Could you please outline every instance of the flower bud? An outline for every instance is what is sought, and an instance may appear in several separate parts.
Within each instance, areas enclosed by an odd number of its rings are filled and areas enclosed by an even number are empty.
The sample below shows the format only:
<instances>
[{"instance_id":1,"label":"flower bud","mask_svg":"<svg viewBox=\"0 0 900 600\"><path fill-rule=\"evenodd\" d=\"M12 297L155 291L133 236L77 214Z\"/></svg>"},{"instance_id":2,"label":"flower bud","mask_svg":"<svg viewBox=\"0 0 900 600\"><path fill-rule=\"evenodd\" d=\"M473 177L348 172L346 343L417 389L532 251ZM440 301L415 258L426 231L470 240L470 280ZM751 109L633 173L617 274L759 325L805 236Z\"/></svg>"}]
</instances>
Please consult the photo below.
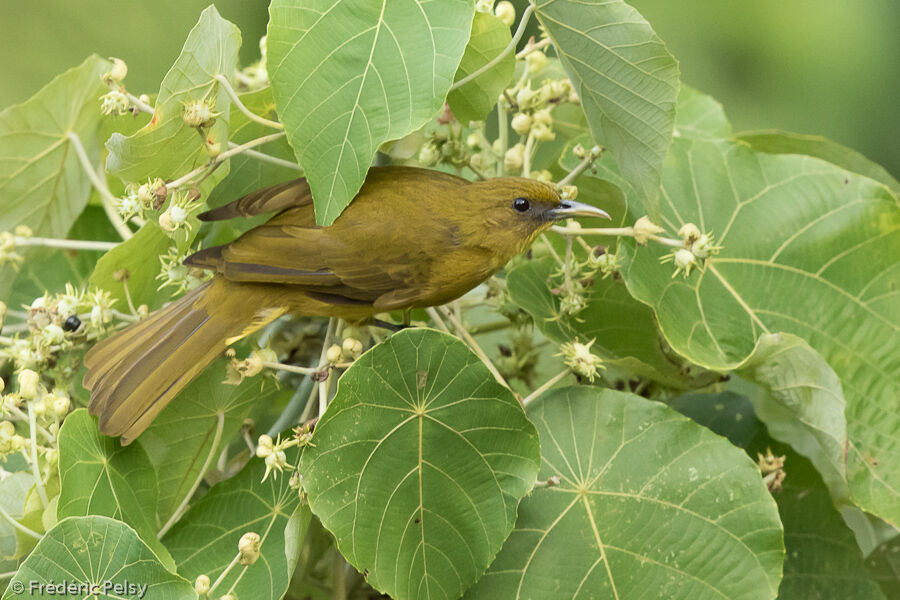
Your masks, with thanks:
<instances>
[{"instance_id":1,"label":"flower bud","mask_svg":"<svg viewBox=\"0 0 900 600\"><path fill-rule=\"evenodd\" d=\"M247 532L239 540L238 548L240 555L239 563L245 567L253 564L259 559L261 539L258 533L251 532Z\"/></svg>"},{"instance_id":2,"label":"flower bud","mask_svg":"<svg viewBox=\"0 0 900 600\"><path fill-rule=\"evenodd\" d=\"M437 163L440 158L440 153L436 145L432 142L428 142L422 146L419 152L418 159L421 164L426 167L433 166Z\"/></svg>"},{"instance_id":3,"label":"flower bud","mask_svg":"<svg viewBox=\"0 0 900 600\"><path fill-rule=\"evenodd\" d=\"M674 257L674 262L676 269L672 277L683 271L685 277L689 276L693 268L697 266L696 256L689 250L683 248L676 251Z\"/></svg>"},{"instance_id":4,"label":"flower bud","mask_svg":"<svg viewBox=\"0 0 900 600\"><path fill-rule=\"evenodd\" d=\"M564 80L552 80L547 85L551 98L560 99L569 94L570 90L570 86L568 82Z\"/></svg>"},{"instance_id":5,"label":"flower bud","mask_svg":"<svg viewBox=\"0 0 900 600\"><path fill-rule=\"evenodd\" d=\"M532 124L532 118L527 114L519 112L515 115L511 121L511 125L513 130L520 135L527 135L531 128Z\"/></svg>"},{"instance_id":6,"label":"flower bud","mask_svg":"<svg viewBox=\"0 0 900 600\"><path fill-rule=\"evenodd\" d=\"M573 185L566 185L560 187L560 195L562 199L566 200L573 201L577 198L578 194L578 190L577 186Z\"/></svg>"},{"instance_id":7,"label":"flower bud","mask_svg":"<svg viewBox=\"0 0 900 600\"><path fill-rule=\"evenodd\" d=\"M0 328L2 328L3 323L7 310L7 306L4 302L0 301ZM0 391L2 391L2 387L0 387Z\"/></svg>"},{"instance_id":8,"label":"flower bud","mask_svg":"<svg viewBox=\"0 0 900 600\"><path fill-rule=\"evenodd\" d=\"M691 223L686 223L679 229L678 234L683 240L686 247L690 247L698 240L701 235L701 232L695 224Z\"/></svg>"},{"instance_id":9,"label":"flower bud","mask_svg":"<svg viewBox=\"0 0 900 600\"><path fill-rule=\"evenodd\" d=\"M109 92L101 97L101 113L105 115L113 115L120 116L128 113L130 106L130 101L126 95L119 91L114 90Z\"/></svg>"},{"instance_id":10,"label":"flower bud","mask_svg":"<svg viewBox=\"0 0 900 600\"><path fill-rule=\"evenodd\" d=\"M526 62L526 67L529 73L534 74L538 73L544 69L547 63L547 58L543 51L536 50L527 54L525 58Z\"/></svg>"},{"instance_id":11,"label":"flower bud","mask_svg":"<svg viewBox=\"0 0 900 600\"><path fill-rule=\"evenodd\" d=\"M65 339L65 334L63 329L54 323L50 323L41 330L41 341L48 345L55 345L63 343Z\"/></svg>"},{"instance_id":12,"label":"flower bud","mask_svg":"<svg viewBox=\"0 0 900 600\"><path fill-rule=\"evenodd\" d=\"M512 26L516 18L515 6L507 0L503 0L498 2L494 9L494 13L506 26Z\"/></svg>"},{"instance_id":13,"label":"flower bud","mask_svg":"<svg viewBox=\"0 0 900 600\"><path fill-rule=\"evenodd\" d=\"M6 441L8 442L15 434L15 427L13 423L9 421L2 421L0 424L0 440Z\"/></svg>"},{"instance_id":14,"label":"flower bud","mask_svg":"<svg viewBox=\"0 0 900 600\"><path fill-rule=\"evenodd\" d=\"M262 458L269 456L272 452L274 447L274 442L270 436L263 434L258 439L256 450L256 456Z\"/></svg>"},{"instance_id":15,"label":"flower bud","mask_svg":"<svg viewBox=\"0 0 900 600\"><path fill-rule=\"evenodd\" d=\"M540 171L532 171L530 175L531 178L542 182L549 183L553 181L553 176L551 172L545 169Z\"/></svg>"},{"instance_id":16,"label":"flower bud","mask_svg":"<svg viewBox=\"0 0 900 600\"><path fill-rule=\"evenodd\" d=\"M205 596L209 592L211 584L210 579L207 575L201 573L196 579L194 583L194 588L196 593L200 596Z\"/></svg>"},{"instance_id":17,"label":"flower bud","mask_svg":"<svg viewBox=\"0 0 900 600\"><path fill-rule=\"evenodd\" d=\"M472 133L467 136L466 141L466 146L472 149L481 149L481 138L474 133Z\"/></svg>"},{"instance_id":18,"label":"flower bud","mask_svg":"<svg viewBox=\"0 0 900 600\"><path fill-rule=\"evenodd\" d=\"M336 363L341 361L343 355L341 346L334 344L328 348L326 352L326 359L328 363Z\"/></svg>"},{"instance_id":19,"label":"flower bud","mask_svg":"<svg viewBox=\"0 0 900 600\"><path fill-rule=\"evenodd\" d=\"M537 96L537 93L531 89L530 85L520 89L516 95L516 102L520 109L527 108L531 105Z\"/></svg>"},{"instance_id":20,"label":"flower bud","mask_svg":"<svg viewBox=\"0 0 900 600\"><path fill-rule=\"evenodd\" d=\"M36 397L38 393L39 375L34 371L30 369L25 369L19 373L17 378L19 386L20 395L25 399L32 399Z\"/></svg>"},{"instance_id":21,"label":"flower bud","mask_svg":"<svg viewBox=\"0 0 900 600\"><path fill-rule=\"evenodd\" d=\"M113 63L112 68L102 76L103 81L107 82L116 81L122 81L126 76L128 71L126 63L122 60L118 58L110 57L110 59Z\"/></svg>"},{"instance_id":22,"label":"flower bud","mask_svg":"<svg viewBox=\"0 0 900 600\"><path fill-rule=\"evenodd\" d=\"M581 143L579 143L574 146L572 150L573 154L577 158L583 159L587 156L587 152Z\"/></svg>"},{"instance_id":23,"label":"flower bud","mask_svg":"<svg viewBox=\"0 0 900 600\"><path fill-rule=\"evenodd\" d=\"M16 226L14 230L14 235L25 238L29 238L33 236L33 232L31 228L23 224L19 224L21 225Z\"/></svg>"},{"instance_id":24,"label":"flower bud","mask_svg":"<svg viewBox=\"0 0 900 600\"><path fill-rule=\"evenodd\" d=\"M343 340L342 347L343 354L348 358L355 360L357 358L362 354L363 348L361 341L353 338L347 338Z\"/></svg>"},{"instance_id":25,"label":"flower bud","mask_svg":"<svg viewBox=\"0 0 900 600\"><path fill-rule=\"evenodd\" d=\"M644 216L639 218L633 227L635 240L640 244L644 244L658 234L664 232L664 229L651 222L648 216Z\"/></svg>"},{"instance_id":26,"label":"flower bud","mask_svg":"<svg viewBox=\"0 0 900 600\"><path fill-rule=\"evenodd\" d=\"M585 345L575 340L564 344L560 348L560 350L565 362L575 373L585 378L592 383L597 375L600 369L605 369L603 362L600 358L592 353L590 349L595 340L592 340Z\"/></svg>"},{"instance_id":27,"label":"flower bud","mask_svg":"<svg viewBox=\"0 0 900 600\"><path fill-rule=\"evenodd\" d=\"M706 258L718 254L722 247L714 244L712 234L707 234L705 233L700 235L691 247L691 251L699 258Z\"/></svg>"},{"instance_id":28,"label":"flower bud","mask_svg":"<svg viewBox=\"0 0 900 600\"><path fill-rule=\"evenodd\" d=\"M182 118L189 127L207 127L213 124L217 115L214 111L213 105L207 100L191 100L183 104Z\"/></svg>"},{"instance_id":29,"label":"flower bud","mask_svg":"<svg viewBox=\"0 0 900 600\"><path fill-rule=\"evenodd\" d=\"M515 171L521 169L524 161L524 152L525 148L523 144L519 143L508 149L504 157L504 162L505 168L509 171Z\"/></svg>"},{"instance_id":30,"label":"flower bud","mask_svg":"<svg viewBox=\"0 0 900 600\"><path fill-rule=\"evenodd\" d=\"M532 129L532 134L535 140L540 141L550 141L555 139L555 133L546 124L540 123L536 123Z\"/></svg>"},{"instance_id":31,"label":"flower bud","mask_svg":"<svg viewBox=\"0 0 900 600\"><path fill-rule=\"evenodd\" d=\"M64 396L53 396L51 408L53 412L57 417L61 417L68 413L71 403L68 397Z\"/></svg>"}]
</instances>

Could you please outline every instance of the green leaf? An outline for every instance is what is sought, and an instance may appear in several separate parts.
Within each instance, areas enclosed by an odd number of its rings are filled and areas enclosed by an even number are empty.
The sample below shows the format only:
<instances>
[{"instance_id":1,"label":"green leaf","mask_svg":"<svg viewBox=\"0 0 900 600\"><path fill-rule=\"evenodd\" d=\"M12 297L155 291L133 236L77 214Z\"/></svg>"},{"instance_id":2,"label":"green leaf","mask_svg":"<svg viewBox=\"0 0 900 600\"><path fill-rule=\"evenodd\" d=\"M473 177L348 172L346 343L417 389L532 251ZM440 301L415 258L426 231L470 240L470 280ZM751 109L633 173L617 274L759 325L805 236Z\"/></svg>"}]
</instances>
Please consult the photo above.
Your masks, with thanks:
<instances>
[{"instance_id":1,"label":"green leaf","mask_svg":"<svg viewBox=\"0 0 900 600\"><path fill-rule=\"evenodd\" d=\"M497 103L498 97L511 80L515 67L515 58L513 53L509 53L490 69L447 95L447 101L457 120L464 124L474 121L482 121ZM493 14L477 12L473 20L471 36L453 81L458 81L482 68L497 57L511 42L510 28Z\"/></svg>"},{"instance_id":2,"label":"green leaf","mask_svg":"<svg viewBox=\"0 0 900 600\"><path fill-rule=\"evenodd\" d=\"M842 168L878 181L890 188L896 195L900 196L900 183L885 169L854 150L843 146L824 137L772 130L741 133L737 138L753 146L753 150L773 154L798 154L812 156L832 163Z\"/></svg>"},{"instance_id":3,"label":"green leaf","mask_svg":"<svg viewBox=\"0 0 900 600\"><path fill-rule=\"evenodd\" d=\"M841 379L847 404L846 413L850 443L847 467L852 499L862 508L896 524L900 518L900 446L892 435L900 425L900 418L890 401L900 396L900 353L897 346L900 305L895 300L900 277L900 264L894 259L900 238L900 208L894 195L883 185L812 157L759 154L742 144L681 139L674 142L663 177L664 208L661 222L673 233L686 221L713 232L724 249L691 277L672 279L672 268L658 259L669 250L654 244L636 249L632 243L623 244L624 275L631 293L654 308L664 337L679 354L707 368L728 371L751 355L761 334L779 331L800 336L827 361Z\"/></svg>"},{"instance_id":4,"label":"green leaf","mask_svg":"<svg viewBox=\"0 0 900 600\"><path fill-rule=\"evenodd\" d=\"M230 78L237 65L237 55L241 42L240 32L236 26L220 16L214 5L210 5L201 15L197 24L190 32L178 58L163 80L158 94L151 121L139 131L127 137L115 132L105 144L108 150L107 169L126 181L141 183L152 177L167 179L178 177L206 163L209 158L204 145L204 139L226 148L228 140L228 124L231 101L227 93L215 79L218 74ZM201 136L195 128L186 125L182 117L184 102L204 99L214 101L215 112L222 113Z\"/></svg>"},{"instance_id":5,"label":"green leaf","mask_svg":"<svg viewBox=\"0 0 900 600\"><path fill-rule=\"evenodd\" d=\"M253 531L261 536L260 558L245 570L238 566L220 583L223 593L237 582L233 592L239 598L270 599L274 600L284 597L294 564L289 564L286 549L286 527L299 502L299 491L290 487L288 474L271 476L262 482L266 468L264 460L255 458L237 475L218 484L189 510L173 529L163 539L176 561L180 574L190 579L206 573L214 582L236 555L241 535ZM295 465L298 451L288 452L288 461ZM309 521L309 513L306 509L306 518L300 520L304 531ZM293 531L290 535L302 537L302 532Z\"/></svg>"},{"instance_id":6,"label":"green leaf","mask_svg":"<svg viewBox=\"0 0 900 600\"><path fill-rule=\"evenodd\" d=\"M45 535L18 570L3 596L3 600L14 600L25 594L40 596L64 595L66 590L53 593L41 592L29 586L66 583L91 586L71 596L116 600L123 598L144 597L156 600L186 600L197 597L191 583L167 570L133 530L123 523L106 517L88 516L65 518ZM118 585L146 586L142 593L138 588L116 590L106 585Z\"/></svg>"},{"instance_id":7,"label":"green leaf","mask_svg":"<svg viewBox=\"0 0 900 600\"><path fill-rule=\"evenodd\" d=\"M713 98L690 87L682 84L678 96L675 127L675 137L682 137L708 139L727 139L733 136L732 128L724 112L722 105Z\"/></svg>"},{"instance_id":8,"label":"green leaf","mask_svg":"<svg viewBox=\"0 0 900 600\"><path fill-rule=\"evenodd\" d=\"M397 0L361 3L344 0L272 0L267 40L268 68L279 113L294 151L310 182L318 223L329 226L358 192L380 143L397 139L420 128L441 108L469 38L474 10L472 0Z\"/></svg>"},{"instance_id":9,"label":"green leaf","mask_svg":"<svg viewBox=\"0 0 900 600\"><path fill-rule=\"evenodd\" d=\"M95 419L89 415L86 409L78 409L67 416L59 433L59 468L61 488L57 512L57 518L94 515L110 517L124 522L135 529L142 539L166 565L174 568L171 558L157 537L156 515L157 495L157 475L140 443L123 448L116 439L101 435L98 431Z\"/></svg>"},{"instance_id":10,"label":"green leaf","mask_svg":"<svg viewBox=\"0 0 900 600\"><path fill-rule=\"evenodd\" d=\"M316 427L312 445L303 452L301 471L313 512L334 535L338 548L351 564L368 575L369 584L397 599L432 597L457 598L483 573L512 529L519 501L533 485L539 463L537 434L512 393L495 381L485 365L457 338L431 330L411 329L400 332L362 356L339 380L337 394Z\"/></svg>"},{"instance_id":11,"label":"green leaf","mask_svg":"<svg viewBox=\"0 0 900 600\"><path fill-rule=\"evenodd\" d=\"M755 416L752 403L743 395L730 391L712 393L694 392L678 396L667 401L670 407L728 439L735 446L746 448L757 435L762 426Z\"/></svg>"},{"instance_id":12,"label":"green leaf","mask_svg":"<svg viewBox=\"0 0 900 600\"><path fill-rule=\"evenodd\" d=\"M226 376L226 360L217 360L187 386L161 413L139 438L158 474L159 498L157 512L160 523L165 523L191 491L198 478L202 477L204 468L212 465L222 449L222 444L234 436L255 403L273 402L278 389L269 381L261 391L260 378L249 378L237 386L222 383Z\"/></svg>"},{"instance_id":13,"label":"green leaf","mask_svg":"<svg viewBox=\"0 0 900 600\"><path fill-rule=\"evenodd\" d=\"M0 508L15 521L21 521L25 515L25 503L27 495L34 485L35 480L31 472L15 472L0 481ZM4 560L17 558L23 554L19 546L17 531L10 522L3 518L0 522L0 559Z\"/></svg>"},{"instance_id":14,"label":"green leaf","mask_svg":"<svg viewBox=\"0 0 900 600\"><path fill-rule=\"evenodd\" d=\"M98 98L108 90L99 77L110 68L110 62L92 55L80 65L59 75L24 103L8 107L0 113L0 231L13 231L17 225L29 226L35 236L63 238L86 205L92 185L67 135L70 131L78 135L92 164L99 164L101 147L98 138L101 117ZM15 272L11 265L0 265L0 299L6 299L15 280Z\"/></svg>"},{"instance_id":15,"label":"green leaf","mask_svg":"<svg viewBox=\"0 0 900 600\"><path fill-rule=\"evenodd\" d=\"M537 0L534 4L537 17L548 33L580 97L594 140L609 149L626 179L634 186L649 214L657 213L658 188L663 161L672 139L679 86L679 75L677 62L644 18L633 8L621 0Z\"/></svg>"},{"instance_id":16,"label":"green leaf","mask_svg":"<svg viewBox=\"0 0 900 600\"><path fill-rule=\"evenodd\" d=\"M761 336L754 352L735 372L762 387L762 393L747 393L756 414L767 427L772 437L792 446L797 452L809 458L830 488L835 499L847 499L845 450L847 442L847 428L844 414L845 402L838 377L819 354L800 338L789 334L769 334Z\"/></svg>"},{"instance_id":17,"label":"green leaf","mask_svg":"<svg viewBox=\"0 0 900 600\"><path fill-rule=\"evenodd\" d=\"M542 438L542 481L558 475L561 484L539 488L522 502L516 528L490 569L466 597L499 600L524 597L545 600L584 598L723 598L747 600L773 598L780 578L783 554L782 531L774 502L762 482L758 470L744 453L717 436L665 406L634 395L588 387L555 389L528 408Z\"/></svg>"},{"instance_id":18,"label":"green leaf","mask_svg":"<svg viewBox=\"0 0 900 600\"><path fill-rule=\"evenodd\" d=\"M878 546L869 556L866 561L867 566L874 579L878 582L885 596L889 598L897 598L900 594L900 534Z\"/></svg>"}]
</instances>

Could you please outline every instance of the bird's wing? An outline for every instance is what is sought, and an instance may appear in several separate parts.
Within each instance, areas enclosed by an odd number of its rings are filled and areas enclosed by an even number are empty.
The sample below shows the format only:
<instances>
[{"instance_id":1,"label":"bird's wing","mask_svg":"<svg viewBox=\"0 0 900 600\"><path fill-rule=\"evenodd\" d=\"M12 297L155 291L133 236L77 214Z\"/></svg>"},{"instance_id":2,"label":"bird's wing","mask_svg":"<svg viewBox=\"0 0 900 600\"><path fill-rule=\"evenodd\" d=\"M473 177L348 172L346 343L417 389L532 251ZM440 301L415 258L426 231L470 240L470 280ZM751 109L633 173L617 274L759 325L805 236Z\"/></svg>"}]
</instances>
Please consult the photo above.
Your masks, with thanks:
<instances>
[{"instance_id":1,"label":"bird's wing","mask_svg":"<svg viewBox=\"0 0 900 600\"><path fill-rule=\"evenodd\" d=\"M241 217L246 218L266 213L280 211L293 208L299 208L310 225L314 225L313 203L309 186L305 178L300 178L255 191L223 206L202 213L197 217L202 221L218 221Z\"/></svg>"}]
</instances>

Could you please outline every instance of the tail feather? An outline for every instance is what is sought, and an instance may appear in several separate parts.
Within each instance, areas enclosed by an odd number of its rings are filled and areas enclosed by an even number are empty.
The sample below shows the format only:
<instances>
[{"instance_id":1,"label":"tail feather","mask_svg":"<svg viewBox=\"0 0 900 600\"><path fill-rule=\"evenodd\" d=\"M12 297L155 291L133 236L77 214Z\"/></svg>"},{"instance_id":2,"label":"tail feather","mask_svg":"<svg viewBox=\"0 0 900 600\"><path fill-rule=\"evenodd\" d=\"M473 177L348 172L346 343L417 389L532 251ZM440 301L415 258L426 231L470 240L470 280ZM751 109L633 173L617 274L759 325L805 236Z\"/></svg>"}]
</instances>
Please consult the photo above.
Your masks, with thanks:
<instances>
[{"instance_id":1,"label":"tail feather","mask_svg":"<svg viewBox=\"0 0 900 600\"><path fill-rule=\"evenodd\" d=\"M100 431L107 435L120 436L125 445L137 437L176 395L233 341L261 327L270 320L259 319L258 314L247 309L256 305L248 295L253 290L243 286L237 286L220 279L215 279L132 326L95 346L86 356L85 363L88 371L84 379L84 386L91 390L90 412L100 417ZM273 311L275 317L284 311Z\"/></svg>"}]
</instances>

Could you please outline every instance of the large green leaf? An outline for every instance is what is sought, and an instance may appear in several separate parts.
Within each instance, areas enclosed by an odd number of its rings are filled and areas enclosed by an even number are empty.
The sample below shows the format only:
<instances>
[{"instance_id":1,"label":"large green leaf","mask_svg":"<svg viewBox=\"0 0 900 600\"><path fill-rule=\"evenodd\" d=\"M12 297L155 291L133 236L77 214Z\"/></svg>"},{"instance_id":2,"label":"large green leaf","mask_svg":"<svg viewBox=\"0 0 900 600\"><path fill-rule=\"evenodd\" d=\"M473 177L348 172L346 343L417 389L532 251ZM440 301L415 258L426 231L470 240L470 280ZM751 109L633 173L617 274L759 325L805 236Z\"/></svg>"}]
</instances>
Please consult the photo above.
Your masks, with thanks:
<instances>
[{"instance_id":1,"label":"large green leaf","mask_svg":"<svg viewBox=\"0 0 900 600\"><path fill-rule=\"evenodd\" d=\"M314 430L313 445L304 452L300 466L312 510L334 535L339 550L355 568L367 574L370 584L396 598L457 598L484 572L513 527L520 498L533 486L539 462L537 434L512 393L495 381L485 365L457 338L431 330L411 329L400 332L362 356L340 379L336 396Z\"/></svg>"},{"instance_id":2,"label":"large green leaf","mask_svg":"<svg viewBox=\"0 0 900 600\"><path fill-rule=\"evenodd\" d=\"M725 115L722 105L713 98L683 84L682 85L678 97L675 127L675 137L726 139L732 137L732 128Z\"/></svg>"},{"instance_id":3,"label":"large green leaf","mask_svg":"<svg viewBox=\"0 0 900 600\"><path fill-rule=\"evenodd\" d=\"M483 120L497 102L499 95L509 83L515 68L515 58L511 52L491 68L474 79L449 93L447 101L456 118L463 124ZM510 28L492 14L478 12L473 19L471 36L453 81L458 81L482 68L497 57L511 42Z\"/></svg>"},{"instance_id":4,"label":"large green leaf","mask_svg":"<svg viewBox=\"0 0 900 600\"><path fill-rule=\"evenodd\" d=\"M862 554L851 531L833 505L826 486L809 461L769 437L762 423L755 418L748 398L732 392L715 394L694 394L678 399L679 410L720 435L724 435L754 457L772 448L775 455L785 457L784 467L786 474L782 489L774 492L784 529L785 555L784 572L778 595L779 600L794 600L800 598L815 598L821 600L842 600L846 598L880 600L885 597L879 593L873 577L867 573L862 561ZM788 346L787 353L798 351L796 346ZM722 418L726 415L734 415L740 418Z\"/></svg>"},{"instance_id":5,"label":"large green leaf","mask_svg":"<svg viewBox=\"0 0 900 600\"><path fill-rule=\"evenodd\" d=\"M215 362L185 388L160 414L139 439L149 456L158 473L159 500L157 512L160 522L165 523L188 494L205 466L211 466L221 451L224 443L232 438L255 403L273 402L277 390L272 382L266 382L262 391L260 378L249 378L237 386L224 384L226 373L226 360L220 360Z\"/></svg>"},{"instance_id":6,"label":"large green leaf","mask_svg":"<svg viewBox=\"0 0 900 600\"><path fill-rule=\"evenodd\" d=\"M298 490L290 487L288 475L270 476L263 482L266 466L262 459L253 459L239 474L218 484L188 511L175 527L163 540L177 562L179 574L192 580L203 573L215 581L236 555L241 536L248 532L257 533L261 539L260 556L256 562L245 569L240 567L233 569L220 585L223 592L235 585L234 592L238 598L270 599L275 600L283 597L296 562L296 555L289 558L286 546L286 531L289 521L300 501ZM299 517L302 531L291 530L291 537L301 536L309 522L310 514L308 509L303 509ZM288 460L294 465L297 461L298 451L288 452Z\"/></svg>"},{"instance_id":7,"label":"large green leaf","mask_svg":"<svg viewBox=\"0 0 900 600\"><path fill-rule=\"evenodd\" d=\"M470 33L475 4L470 0L397 0L363 3L346 0L272 0L267 40L268 69L279 113L297 157L309 178L319 224L329 225L358 192L380 143L401 137L420 128L440 109L461 59Z\"/></svg>"},{"instance_id":8,"label":"large green leaf","mask_svg":"<svg viewBox=\"0 0 900 600\"><path fill-rule=\"evenodd\" d=\"M672 139L679 86L679 75L677 62L644 18L632 7L620 0L535 0L535 13L550 37L580 97L594 140L609 149L625 177L638 192L651 214L655 213L662 163Z\"/></svg>"},{"instance_id":9,"label":"large green leaf","mask_svg":"<svg viewBox=\"0 0 900 600\"><path fill-rule=\"evenodd\" d=\"M93 515L106 516L125 522L135 530L160 559L174 567L168 554L157 538L156 511L158 490L156 472L139 443L123 448L116 439L101 435L98 431L95 419L89 415L86 409L79 409L66 417L59 435L59 468L61 489L57 510L57 518Z\"/></svg>"},{"instance_id":10,"label":"large green leaf","mask_svg":"<svg viewBox=\"0 0 900 600\"><path fill-rule=\"evenodd\" d=\"M515 530L483 579L468 593L467 598L564 600L598 598L772 599L779 583L783 553L781 526L774 503L751 460L737 448L665 406L634 395L588 387L554 389L528 410L542 437L542 480L558 475L561 484L536 490L522 503Z\"/></svg>"},{"instance_id":11,"label":"large green leaf","mask_svg":"<svg viewBox=\"0 0 900 600\"><path fill-rule=\"evenodd\" d=\"M797 154L813 156L825 160L843 168L878 181L892 189L896 195L900 196L900 183L885 169L854 150L841 145L825 137L773 130L742 132L737 138L749 144L757 151L775 154Z\"/></svg>"},{"instance_id":12,"label":"large green leaf","mask_svg":"<svg viewBox=\"0 0 900 600\"><path fill-rule=\"evenodd\" d=\"M16 573L3 596L3 600L13 600L24 595L44 597L54 595L113 600L141 597L156 600L188 600L197 598L191 583L167 570L133 530L125 524L107 517L89 516L68 518L61 521L44 536ZM87 590L66 594L66 588L40 592L36 585L58 585L62 582L86 586ZM130 585L147 588L113 589L111 585Z\"/></svg>"},{"instance_id":13,"label":"large green leaf","mask_svg":"<svg viewBox=\"0 0 900 600\"><path fill-rule=\"evenodd\" d=\"M835 498L845 500L847 495L845 448L847 443L847 428L844 413L845 403L839 379L825 361L800 338L787 334L762 335L754 352L737 370L738 374L761 386L761 393L747 393L760 420L765 423L772 437L792 446L796 451L810 459L831 490Z\"/></svg>"},{"instance_id":14,"label":"large green leaf","mask_svg":"<svg viewBox=\"0 0 900 600\"><path fill-rule=\"evenodd\" d=\"M900 236L900 210L895 196L883 185L812 157L760 154L743 144L681 139L674 143L664 171L662 223L673 233L686 221L713 232L724 249L688 278L672 278L672 268L658 260L667 250L653 244L636 249L633 244L624 244L626 281L632 294L654 308L663 334L674 349L692 361L712 369L730 370L752 353L761 334L782 331L800 336L827 361L841 379L846 399L849 440L847 472L853 500L866 510L897 524L900 518L900 445L894 433L900 425L895 399L900 398L898 336L900 304L896 302L900 265L895 259Z\"/></svg>"},{"instance_id":15,"label":"large green leaf","mask_svg":"<svg viewBox=\"0 0 900 600\"><path fill-rule=\"evenodd\" d=\"M212 4L203 11L197 24L190 32L178 58L163 80L156 101L154 114L150 122L139 131L127 137L117 133L112 135L106 144L109 154L107 161L107 169L126 181L144 183L148 177L174 178L184 174L208 161L209 157L205 148L204 138L225 148L228 141L228 123L231 100L227 93L215 79L216 74L231 78L237 64L237 55L241 42L240 32L236 26L221 17ZM182 118L184 103L204 99L214 102L215 111L221 114L202 136Z\"/></svg>"},{"instance_id":16,"label":"large green leaf","mask_svg":"<svg viewBox=\"0 0 900 600\"><path fill-rule=\"evenodd\" d=\"M91 183L67 135L70 131L78 136L92 164L99 165L101 147L98 135L101 118L98 99L107 89L99 77L111 67L108 61L92 56L78 66L59 75L24 103L6 108L0 114L0 231L11 231L18 225L27 225L35 235L60 238L65 236L88 201ZM5 300L16 278L11 265L0 265L0 298Z\"/></svg>"}]
</instances>

